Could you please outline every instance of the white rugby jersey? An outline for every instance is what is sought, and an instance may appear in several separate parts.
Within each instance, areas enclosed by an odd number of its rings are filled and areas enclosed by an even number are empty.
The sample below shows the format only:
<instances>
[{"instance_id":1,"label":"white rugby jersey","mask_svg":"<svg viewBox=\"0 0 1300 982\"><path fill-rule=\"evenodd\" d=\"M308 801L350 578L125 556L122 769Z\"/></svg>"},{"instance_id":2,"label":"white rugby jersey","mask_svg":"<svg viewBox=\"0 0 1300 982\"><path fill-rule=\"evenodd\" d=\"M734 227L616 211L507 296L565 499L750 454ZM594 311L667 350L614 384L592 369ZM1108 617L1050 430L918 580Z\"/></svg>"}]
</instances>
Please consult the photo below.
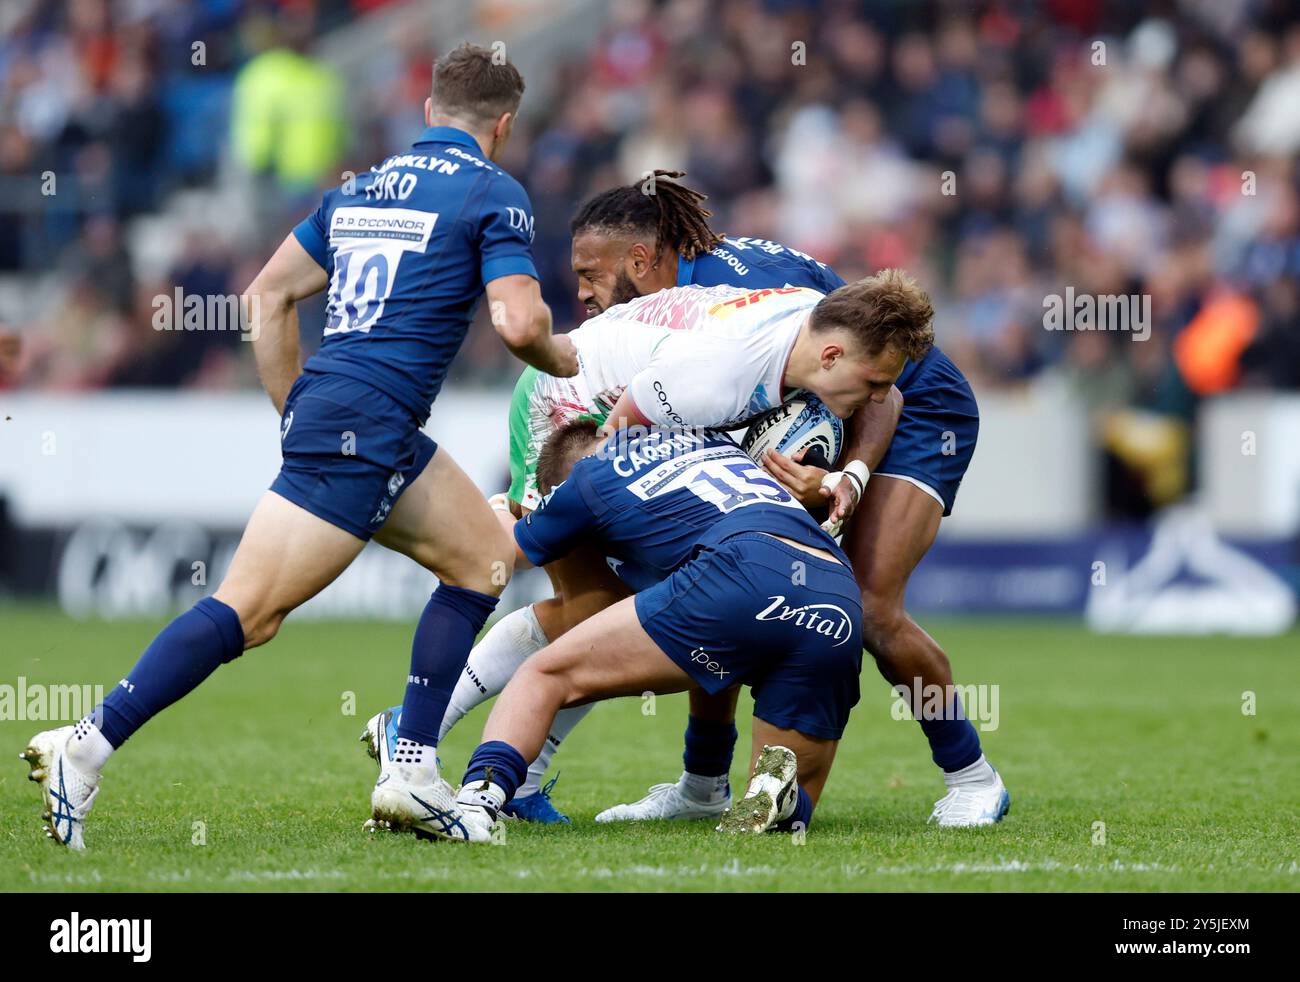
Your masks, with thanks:
<instances>
[{"instance_id":1,"label":"white rugby jersey","mask_svg":"<svg viewBox=\"0 0 1300 982\"><path fill-rule=\"evenodd\" d=\"M671 288L613 307L571 332L581 363L576 388L593 403L610 407L625 388L649 423L668 426L734 427L783 401L782 381L790 353L804 320L824 295L811 289L795 287L751 290L730 286Z\"/></svg>"}]
</instances>

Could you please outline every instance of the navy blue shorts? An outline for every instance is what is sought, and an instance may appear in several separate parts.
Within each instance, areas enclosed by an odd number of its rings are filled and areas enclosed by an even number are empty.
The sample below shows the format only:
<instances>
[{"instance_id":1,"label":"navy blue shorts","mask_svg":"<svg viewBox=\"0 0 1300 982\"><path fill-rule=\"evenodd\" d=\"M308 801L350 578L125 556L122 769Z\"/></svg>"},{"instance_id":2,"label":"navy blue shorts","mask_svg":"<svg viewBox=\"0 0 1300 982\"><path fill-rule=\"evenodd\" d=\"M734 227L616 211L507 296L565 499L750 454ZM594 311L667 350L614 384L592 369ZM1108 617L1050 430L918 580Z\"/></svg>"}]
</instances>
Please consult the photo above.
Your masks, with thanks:
<instances>
[{"instance_id":1,"label":"navy blue shorts","mask_svg":"<svg viewBox=\"0 0 1300 982\"><path fill-rule=\"evenodd\" d=\"M714 694L737 682L752 686L755 716L773 725L815 737L839 740L858 697L862 656L860 591L848 566L811 555L764 533L744 532L698 549L693 558L660 583L636 595L635 605L640 624L655 643L704 690Z\"/></svg>"},{"instance_id":2,"label":"navy blue shorts","mask_svg":"<svg viewBox=\"0 0 1300 982\"><path fill-rule=\"evenodd\" d=\"M958 368L937 347L933 349L913 370L904 372L899 384L904 400L904 407L890 446L874 473L908 479L931 491L942 503L944 517L951 514L958 489L972 458L977 438L979 421L978 407L969 384Z\"/></svg>"},{"instance_id":3,"label":"navy blue shorts","mask_svg":"<svg viewBox=\"0 0 1300 982\"><path fill-rule=\"evenodd\" d=\"M282 467L270 490L313 514L363 540L368 540L381 528L402 492L419 476L436 451L436 443L423 433L418 419L409 410L372 385L343 376L305 371L290 389L281 421Z\"/></svg>"}]
</instances>

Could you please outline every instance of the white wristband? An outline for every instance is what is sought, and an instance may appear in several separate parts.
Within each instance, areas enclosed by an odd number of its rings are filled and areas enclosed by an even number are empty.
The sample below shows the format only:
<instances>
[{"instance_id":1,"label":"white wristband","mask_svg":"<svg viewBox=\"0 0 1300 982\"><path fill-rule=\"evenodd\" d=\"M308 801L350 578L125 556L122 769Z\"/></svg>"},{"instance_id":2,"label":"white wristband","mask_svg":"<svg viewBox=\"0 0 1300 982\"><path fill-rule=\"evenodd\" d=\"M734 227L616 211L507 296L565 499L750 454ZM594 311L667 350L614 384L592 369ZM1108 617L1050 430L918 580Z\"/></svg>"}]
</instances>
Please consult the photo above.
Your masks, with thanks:
<instances>
[{"instance_id":1,"label":"white wristband","mask_svg":"<svg viewBox=\"0 0 1300 982\"><path fill-rule=\"evenodd\" d=\"M856 459L849 462L842 471L832 471L822 479L821 487L832 494L844 477L850 478L855 492L854 508L862 498L870 473L866 463ZM832 536L840 536L844 519L833 522L828 519L821 527Z\"/></svg>"},{"instance_id":2,"label":"white wristband","mask_svg":"<svg viewBox=\"0 0 1300 982\"><path fill-rule=\"evenodd\" d=\"M489 497L488 502L491 507L495 510L513 514L509 506L508 492L498 492Z\"/></svg>"},{"instance_id":3,"label":"white wristband","mask_svg":"<svg viewBox=\"0 0 1300 982\"><path fill-rule=\"evenodd\" d=\"M843 477L848 476L853 480L857 498L861 498L870 475L869 469L864 462L855 459L851 461L841 470L827 473L822 480L821 487L833 492Z\"/></svg>"},{"instance_id":4,"label":"white wristband","mask_svg":"<svg viewBox=\"0 0 1300 982\"><path fill-rule=\"evenodd\" d=\"M863 461L855 459L849 462L844 469L844 473L856 479L858 483L858 493L860 498L864 491L870 476L870 472L868 467Z\"/></svg>"}]
</instances>

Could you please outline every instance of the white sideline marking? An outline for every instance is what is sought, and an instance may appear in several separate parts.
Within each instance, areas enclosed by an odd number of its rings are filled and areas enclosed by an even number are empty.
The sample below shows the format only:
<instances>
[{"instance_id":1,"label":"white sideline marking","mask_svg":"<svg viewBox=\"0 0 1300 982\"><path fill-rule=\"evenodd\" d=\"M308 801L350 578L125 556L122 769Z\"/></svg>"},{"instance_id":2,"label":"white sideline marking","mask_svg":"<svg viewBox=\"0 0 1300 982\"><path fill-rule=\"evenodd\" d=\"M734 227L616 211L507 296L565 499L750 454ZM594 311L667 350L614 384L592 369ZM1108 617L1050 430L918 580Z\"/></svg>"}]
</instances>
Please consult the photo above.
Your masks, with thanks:
<instances>
[{"instance_id":1,"label":"white sideline marking","mask_svg":"<svg viewBox=\"0 0 1300 982\"><path fill-rule=\"evenodd\" d=\"M1118 860L1103 864L1087 865L1077 863L1068 864L1053 860L1037 861L1001 860L997 862L960 862L948 864L889 866L868 867L844 865L841 870L847 875L862 875L868 873L884 875L912 875L938 873L961 874L1047 872L1099 873L1110 872L1150 872L1173 873L1182 872L1181 868L1160 863L1128 863Z\"/></svg>"},{"instance_id":2,"label":"white sideline marking","mask_svg":"<svg viewBox=\"0 0 1300 982\"><path fill-rule=\"evenodd\" d=\"M881 866L861 864L842 864L839 871L847 877L882 876L993 874L1041 872L1061 872L1083 874L1116 873L1183 873L1184 868L1160 863L1129 863L1118 860L1100 864L1069 864L1056 861L1001 860L996 862L960 862L944 864ZM233 870L200 876L189 870L158 871L131 877L132 882L185 883L198 879L223 880L231 883L339 881L361 876L371 881L437 881L458 879L461 872L430 868L360 874L342 869ZM745 866L735 859L726 863L670 866L638 864L626 867L581 867L571 871L578 877L604 880L631 877L674 878L697 877L748 877L777 875L783 871L768 865ZM47 873L29 870L28 882L35 884L99 885L105 879L97 869L86 873ZM518 879L553 876L553 869L524 867L503 871ZM1269 870L1241 867L1241 871L1300 874L1300 862L1278 863ZM1190 872L1212 871L1211 866Z\"/></svg>"}]
</instances>

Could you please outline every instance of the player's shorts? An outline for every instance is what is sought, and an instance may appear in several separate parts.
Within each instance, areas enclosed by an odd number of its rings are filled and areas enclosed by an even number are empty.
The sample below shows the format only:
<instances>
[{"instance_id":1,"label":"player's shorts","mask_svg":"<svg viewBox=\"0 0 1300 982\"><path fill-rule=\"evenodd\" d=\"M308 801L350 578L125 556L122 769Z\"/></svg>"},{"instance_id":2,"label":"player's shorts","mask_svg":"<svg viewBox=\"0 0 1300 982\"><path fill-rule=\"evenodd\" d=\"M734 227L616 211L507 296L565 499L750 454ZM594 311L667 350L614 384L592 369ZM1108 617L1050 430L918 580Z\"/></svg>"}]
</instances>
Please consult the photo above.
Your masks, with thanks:
<instances>
[{"instance_id":1,"label":"player's shorts","mask_svg":"<svg viewBox=\"0 0 1300 982\"><path fill-rule=\"evenodd\" d=\"M527 367L518 380L512 396L509 413L509 453L511 480L508 498L529 510L536 510L541 499L536 483L536 463L542 446L553 431L582 416L589 416L603 423L608 412L579 395L579 378L561 379L543 373L532 367Z\"/></svg>"},{"instance_id":2,"label":"player's shorts","mask_svg":"<svg viewBox=\"0 0 1300 982\"><path fill-rule=\"evenodd\" d=\"M969 384L958 368L937 348L933 348L910 375L905 375L900 389L904 398L904 405L892 442L873 475L888 476L911 481L942 504L944 517L951 514L958 489L972 458L978 434L979 418L978 407Z\"/></svg>"},{"instance_id":3,"label":"player's shorts","mask_svg":"<svg viewBox=\"0 0 1300 982\"><path fill-rule=\"evenodd\" d=\"M858 701L862 655L860 591L848 566L806 553L774 537L756 532L744 532L699 547L693 558L660 583L635 596L638 621L656 644L703 689L714 694L737 682L752 686L756 716L775 726L826 739L840 739L852 708Z\"/></svg>"},{"instance_id":4,"label":"player's shorts","mask_svg":"<svg viewBox=\"0 0 1300 982\"><path fill-rule=\"evenodd\" d=\"M435 442L422 432L420 422L408 409L372 385L340 375L305 370L290 390L281 420L282 468L270 489L313 514L363 540L368 540L383 526L400 494L418 477L437 451Z\"/></svg>"}]
</instances>

